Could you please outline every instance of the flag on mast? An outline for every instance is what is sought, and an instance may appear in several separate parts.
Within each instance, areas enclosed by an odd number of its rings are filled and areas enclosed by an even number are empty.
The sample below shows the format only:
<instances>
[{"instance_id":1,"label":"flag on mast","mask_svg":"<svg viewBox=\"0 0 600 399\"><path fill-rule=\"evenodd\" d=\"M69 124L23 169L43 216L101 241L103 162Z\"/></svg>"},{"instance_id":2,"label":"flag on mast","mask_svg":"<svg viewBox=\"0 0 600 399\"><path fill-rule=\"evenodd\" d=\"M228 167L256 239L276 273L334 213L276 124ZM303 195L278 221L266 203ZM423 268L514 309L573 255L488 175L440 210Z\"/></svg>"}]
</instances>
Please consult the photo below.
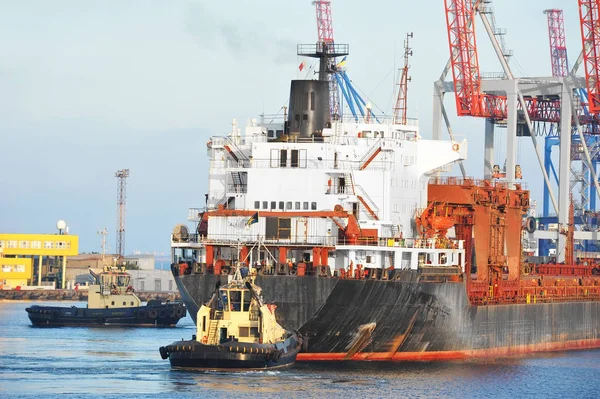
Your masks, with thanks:
<instances>
[{"instance_id":1,"label":"flag on mast","mask_svg":"<svg viewBox=\"0 0 600 399\"><path fill-rule=\"evenodd\" d=\"M258 218L259 216L257 211L256 213L251 216L247 221L246 223L246 227L250 227L253 224L258 223Z\"/></svg>"},{"instance_id":2,"label":"flag on mast","mask_svg":"<svg viewBox=\"0 0 600 399\"><path fill-rule=\"evenodd\" d=\"M302 71L304 69L306 61L302 61L299 66L298 69L299 67L299 71Z\"/></svg>"}]
</instances>

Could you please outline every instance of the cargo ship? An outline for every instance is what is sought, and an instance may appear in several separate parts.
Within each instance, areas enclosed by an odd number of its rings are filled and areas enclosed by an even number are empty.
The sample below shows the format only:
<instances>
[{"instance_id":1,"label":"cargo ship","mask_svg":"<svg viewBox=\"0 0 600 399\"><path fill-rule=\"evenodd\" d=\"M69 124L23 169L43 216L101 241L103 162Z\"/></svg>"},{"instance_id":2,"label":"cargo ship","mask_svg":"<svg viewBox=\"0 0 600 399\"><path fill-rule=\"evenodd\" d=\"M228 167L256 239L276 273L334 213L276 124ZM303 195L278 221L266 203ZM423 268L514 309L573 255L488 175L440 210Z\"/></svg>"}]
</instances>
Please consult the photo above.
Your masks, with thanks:
<instances>
[{"instance_id":1,"label":"cargo ship","mask_svg":"<svg viewBox=\"0 0 600 399\"><path fill-rule=\"evenodd\" d=\"M171 234L172 268L179 291L193 319L200 305L208 301L217 282L226 283L234 272L232 265L241 262L258 275L255 282L264 289L265 301L278 305L278 321L284 328L300 332L304 344L297 361L391 361L459 359L600 347L600 277L593 261L573 258L573 221L560 232L568 237L565 263L536 264L528 261L523 252L523 233L536 227L526 217L530 209L529 193L522 184L445 176L454 164L467 158L467 141L422 139L417 120L378 117L348 118L332 114L328 101L329 85L327 74L320 74L319 80L292 80L289 103L282 120L266 118L252 121L241 130L234 119L230 134L211 138L205 145L210 162L205 207L189 209L188 220L195 226L177 225ZM337 53L315 45L314 54ZM327 70L327 56L321 56L321 70Z\"/></svg>"}]
</instances>

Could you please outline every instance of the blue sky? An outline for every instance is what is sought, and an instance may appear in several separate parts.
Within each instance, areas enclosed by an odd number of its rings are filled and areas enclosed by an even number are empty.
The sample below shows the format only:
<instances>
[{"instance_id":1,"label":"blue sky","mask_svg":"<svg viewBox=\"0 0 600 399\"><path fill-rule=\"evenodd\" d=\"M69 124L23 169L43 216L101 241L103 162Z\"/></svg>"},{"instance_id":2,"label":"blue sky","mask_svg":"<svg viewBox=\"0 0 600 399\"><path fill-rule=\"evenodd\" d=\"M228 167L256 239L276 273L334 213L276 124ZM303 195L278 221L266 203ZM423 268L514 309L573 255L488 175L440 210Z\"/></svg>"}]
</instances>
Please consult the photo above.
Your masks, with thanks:
<instances>
[{"instance_id":1,"label":"blue sky","mask_svg":"<svg viewBox=\"0 0 600 399\"><path fill-rule=\"evenodd\" d=\"M115 248L117 182L114 174L117 169L129 168L126 226L126 251L168 252L171 227L186 220L188 207L203 206L207 173L205 144L210 136L228 133L234 116L242 124L262 113L276 113L287 100L290 79L299 78L296 44L316 41L315 12L310 0L201 1L187 0L157 1L0 0L0 221L0 232L54 233L57 219L66 219L71 233L80 235L80 251L100 251L99 229L107 228L110 250ZM347 73L375 106L388 112L392 106L396 67L400 63L405 33L414 32L408 116L419 117L423 136L431 137L432 87L449 57L443 1L337 0L332 1L335 41L350 44ZM495 0L497 26L507 29L506 43L516 56L510 63L516 76L545 76L551 74L545 8L564 8L569 59L574 62L581 48L577 0ZM468 175L482 176L483 120L455 117L453 97L445 98L455 132L466 136L470 143ZM529 138L520 140L519 159L525 179L541 209L541 177ZM480 22L477 26L481 71L501 72Z\"/></svg>"}]
</instances>

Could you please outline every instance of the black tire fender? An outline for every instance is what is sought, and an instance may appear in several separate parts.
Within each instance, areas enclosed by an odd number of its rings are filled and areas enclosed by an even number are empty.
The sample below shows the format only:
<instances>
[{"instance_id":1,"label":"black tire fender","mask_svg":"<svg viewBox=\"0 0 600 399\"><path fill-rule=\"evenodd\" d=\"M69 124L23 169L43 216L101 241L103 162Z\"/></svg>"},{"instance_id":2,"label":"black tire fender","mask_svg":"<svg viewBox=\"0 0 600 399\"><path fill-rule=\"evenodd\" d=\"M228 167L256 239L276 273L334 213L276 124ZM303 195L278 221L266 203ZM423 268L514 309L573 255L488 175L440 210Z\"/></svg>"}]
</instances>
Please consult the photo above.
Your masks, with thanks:
<instances>
[{"instance_id":1,"label":"black tire fender","mask_svg":"<svg viewBox=\"0 0 600 399\"><path fill-rule=\"evenodd\" d=\"M161 346L159 349L159 353L160 353L162 359L164 360L168 358L169 356L169 354L166 348Z\"/></svg>"},{"instance_id":2,"label":"black tire fender","mask_svg":"<svg viewBox=\"0 0 600 399\"><path fill-rule=\"evenodd\" d=\"M168 313L167 309L160 309L158 312L158 318L163 319L167 318L168 314Z\"/></svg>"},{"instance_id":3,"label":"black tire fender","mask_svg":"<svg viewBox=\"0 0 600 399\"><path fill-rule=\"evenodd\" d=\"M151 309L147 312L147 316L151 319L156 319L158 315L158 311L157 313L156 309Z\"/></svg>"},{"instance_id":4,"label":"black tire fender","mask_svg":"<svg viewBox=\"0 0 600 399\"><path fill-rule=\"evenodd\" d=\"M271 357L274 362L278 362L280 359L283 351L277 350L272 353Z\"/></svg>"}]
</instances>

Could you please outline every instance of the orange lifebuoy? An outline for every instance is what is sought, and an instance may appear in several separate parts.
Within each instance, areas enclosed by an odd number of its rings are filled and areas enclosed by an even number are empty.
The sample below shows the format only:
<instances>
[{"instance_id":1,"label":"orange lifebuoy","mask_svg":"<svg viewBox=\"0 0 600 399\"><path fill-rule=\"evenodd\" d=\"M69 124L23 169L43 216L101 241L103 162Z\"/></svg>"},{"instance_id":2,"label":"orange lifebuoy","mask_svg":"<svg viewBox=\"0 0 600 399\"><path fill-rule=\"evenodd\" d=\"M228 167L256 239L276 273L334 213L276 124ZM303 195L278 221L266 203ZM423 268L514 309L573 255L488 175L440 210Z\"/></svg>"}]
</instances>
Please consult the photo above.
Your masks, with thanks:
<instances>
[{"instance_id":1,"label":"orange lifebuoy","mask_svg":"<svg viewBox=\"0 0 600 399\"><path fill-rule=\"evenodd\" d=\"M452 147L453 151L457 151L455 152L459 151L460 147L459 144L455 143Z\"/></svg>"},{"instance_id":2,"label":"orange lifebuoy","mask_svg":"<svg viewBox=\"0 0 600 399\"><path fill-rule=\"evenodd\" d=\"M202 341L203 344L206 344L207 342L207 336L203 336Z\"/></svg>"}]
</instances>

